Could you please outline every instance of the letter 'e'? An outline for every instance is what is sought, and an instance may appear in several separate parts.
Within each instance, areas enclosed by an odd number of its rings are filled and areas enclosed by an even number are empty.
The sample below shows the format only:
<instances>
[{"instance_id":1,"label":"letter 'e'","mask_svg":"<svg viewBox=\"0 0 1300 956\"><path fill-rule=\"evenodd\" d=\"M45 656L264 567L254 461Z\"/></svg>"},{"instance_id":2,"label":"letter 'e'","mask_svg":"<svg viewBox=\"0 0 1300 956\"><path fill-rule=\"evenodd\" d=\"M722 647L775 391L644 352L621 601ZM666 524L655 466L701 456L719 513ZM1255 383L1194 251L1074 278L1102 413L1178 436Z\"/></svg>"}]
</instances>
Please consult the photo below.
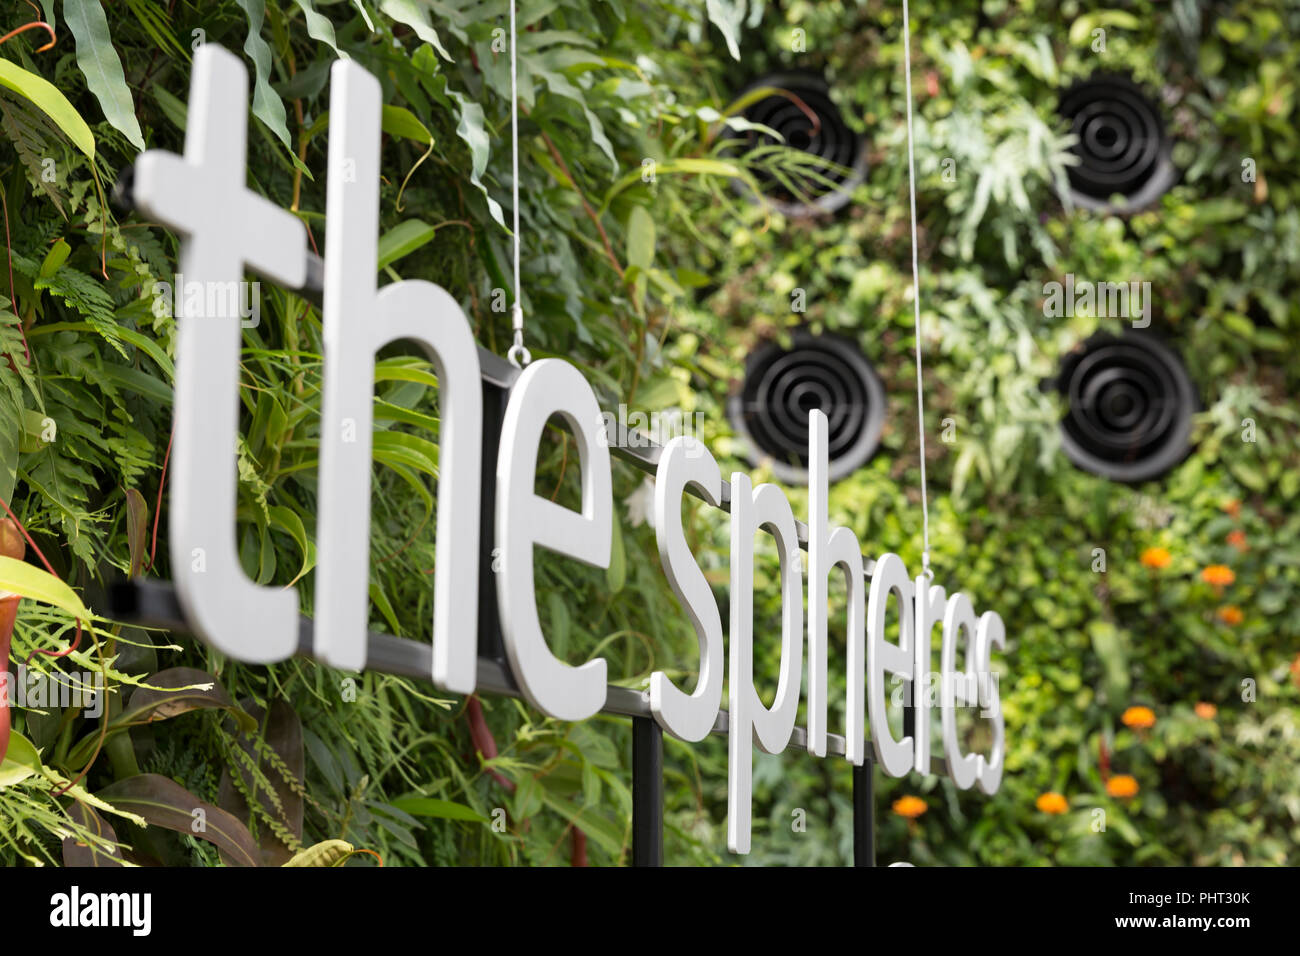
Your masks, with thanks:
<instances>
[{"instance_id":1,"label":"letter 'e'","mask_svg":"<svg viewBox=\"0 0 1300 956\"><path fill-rule=\"evenodd\" d=\"M524 697L545 714L561 720L582 720L598 712L605 704L607 663L600 657L575 669L555 658L548 648L537 614L534 586L534 545L603 569L609 566L612 542L612 482L610 458L597 402L588 382L575 367L560 359L545 359L530 364L512 386L502 428L497 473L496 545L501 549L501 569L497 577L497 591L506 653ZM549 417L560 414L576 437L581 469L582 510L579 514L534 493L539 443Z\"/></svg>"},{"instance_id":2,"label":"letter 'e'","mask_svg":"<svg viewBox=\"0 0 1300 956\"><path fill-rule=\"evenodd\" d=\"M914 666L913 643L915 627L913 585L902 559L894 553L886 553L879 558L874 569L867 616L868 670L868 702L872 740L876 759L888 776L903 777L912 767L914 762L912 737L894 740L887 719L887 698L885 692L885 674L896 674L906 680L912 680ZM896 646L885 639L886 608L891 591L898 597L900 643Z\"/></svg>"}]
</instances>

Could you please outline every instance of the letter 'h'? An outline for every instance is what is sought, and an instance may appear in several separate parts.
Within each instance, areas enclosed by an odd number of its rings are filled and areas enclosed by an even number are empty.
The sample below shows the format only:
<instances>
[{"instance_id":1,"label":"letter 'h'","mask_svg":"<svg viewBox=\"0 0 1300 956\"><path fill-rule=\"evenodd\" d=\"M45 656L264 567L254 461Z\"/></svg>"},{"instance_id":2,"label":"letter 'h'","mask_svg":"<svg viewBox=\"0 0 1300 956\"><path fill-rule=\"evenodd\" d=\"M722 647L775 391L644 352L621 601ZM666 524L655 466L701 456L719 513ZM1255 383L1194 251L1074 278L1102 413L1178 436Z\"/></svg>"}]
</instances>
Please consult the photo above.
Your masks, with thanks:
<instances>
[{"instance_id":1,"label":"letter 'h'","mask_svg":"<svg viewBox=\"0 0 1300 956\"><path fill-rule=\"evenodd\" d=\"M438 375L441 419L432 680L445 689L466 694L475 688L477 604L478 558L482 396L477 350L463 310L445 290L425 280L403 280L377 289L377 264L381 95L379 81L351 61L338 61L332 68L323 324L325 345L317 536L320 547L316 579L314 653L328 665L360 671L366 663L374 371L376 350L397 339L415 340L425 350ZM188 314L179 321L173 488L171 493L170 540L178 598L197 635L240 660L265 663L285 659L297 651L297 591L260 586L248 579L240 565L235 538L240 322L236 299L228 314ZM306 229L296 217L246 188L248 76L240 59L213 44L196 51L184 158L152 149L136 159L134 191L137 208L183 234L179 271L201 283L239 282L246 267L294 290L306 282Z\"/></svg>"}]
</instances>

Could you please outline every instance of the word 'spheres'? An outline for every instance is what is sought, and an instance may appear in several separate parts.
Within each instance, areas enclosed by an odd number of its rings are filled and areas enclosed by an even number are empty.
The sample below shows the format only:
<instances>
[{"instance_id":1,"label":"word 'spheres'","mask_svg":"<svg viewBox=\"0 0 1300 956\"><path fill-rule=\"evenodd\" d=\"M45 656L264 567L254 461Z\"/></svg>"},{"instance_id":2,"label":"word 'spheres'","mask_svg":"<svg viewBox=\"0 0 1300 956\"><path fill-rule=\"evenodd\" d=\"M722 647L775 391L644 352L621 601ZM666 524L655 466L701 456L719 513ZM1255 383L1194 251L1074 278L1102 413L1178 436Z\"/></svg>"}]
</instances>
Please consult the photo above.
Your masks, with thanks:
<instances>
[{"instance_id":1,"label":"word 'spheres'","mask_svg":"<svg viewBox=\"0 0 1300 956\"><path fill-rule=\"evenodd\" d=\"M476 683L476 602L479 555L482 403L479 362L470 324L452 295L426 280L404 280L376 286L382 92L378 80L349 60L332 66L323 308L324 356L315 597L315 654L330 666L360 671L366 661L373 380L376 350L398 338L418 342L437 370L441 408L432 681L450 692L470 694ZM552 654L538 621L532 559L537 547L604 569L610 560L613 511L610 456L594 391L573 365L552 357L529 364L510 390L496 463L497 598L508 661L526 700L546 715L572 722L591 717L606 703L606 660L570 667ZM832 571L843 573L847 588L846 760L860 766L866 758L864 720L868 710L874 759L891 776L930 771L930 710L918 705L912 736L895 737L887 718L886 675L917 684L930 678L931 630L941 624L944 685L971 688L1005 640L1004 624L994 611L977 618L968 597L910 577L901 558L888 552L873 563L869 596L859 541L847 527L827 527L827 418L815 409L811 412L808 591L807 749L815 756L827 755L827 588ZM181 319L176 362L175 437L170 535L179 601L196 635L236 659L258 663L280 661L297 651L297 590L254 585L240 567L235 540L237 418L241 332L238 316L204 312ZM134 192L139 209L183 234L179 269L191 282L237 283L246 268L293 289L306 283L306 232L298 218L246 189L247 77L243 64L229 52L207 44L195 56L184 156L149 150L136 161ZM792 738L803 680L803 587L794 514L779 487L731 476L728 843L734 853L750 850L752 746L780 753ZM699 636L698 684L688 695L658 671L648 681L651 710L663 729L685 741L702 740L716 723L722 698L724 645L720 609L682 534L680 498L690 483L713 505L721 504L722 480L716 460L689 435L669 441L656 468L654 524L664 573ZM781 556L782 622L780 677L773 705L761 703L753 675L753 542L761 526L775 534ZM980 711L992 723L989 755L961 751L955 710L971 692L943 693L938 701L947 771L959 787L996 792L1005 753L1003 720L995 682ZM581 467L582 511L571 510L534 494L535 468L544 424L559 414L576 438ZM899 644L885 640L889 595L896 598ZM957 644L965 631L965 672L956 670Z\"/></svg>"}]
</instances>

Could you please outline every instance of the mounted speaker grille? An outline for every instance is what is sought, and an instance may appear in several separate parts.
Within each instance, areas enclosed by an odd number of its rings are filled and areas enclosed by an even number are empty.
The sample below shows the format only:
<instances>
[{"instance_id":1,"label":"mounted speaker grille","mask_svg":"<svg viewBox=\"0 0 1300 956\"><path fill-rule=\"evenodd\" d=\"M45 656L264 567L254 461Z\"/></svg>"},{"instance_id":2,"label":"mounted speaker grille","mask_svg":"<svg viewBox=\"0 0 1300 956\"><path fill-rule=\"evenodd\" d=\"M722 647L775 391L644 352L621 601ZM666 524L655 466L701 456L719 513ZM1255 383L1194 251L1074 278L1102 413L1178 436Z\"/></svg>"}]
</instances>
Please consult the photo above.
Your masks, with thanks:
<instances>
[{"instance_id":1,"label":"mounted speaker grille","mask_svg":"<svg viewBox=\"0 0 1300 956\"><path fill-rule=\"evenodd\" d=\"M1070 122L1078 141L1070 150L1081 162L1067 168L1072 202L1083 208L1113 212L1132 212L1150 204L1172 185L1176 174L1170 158L1171 148L1158 107L1131 80L1116 76L1098 76L1075 84L1060 98L1059 113ZM1116 195L1122 201L1111 202Z\"/></svg>"},{"instance_id":2,"label":"mounted speaker grille","mask_svg":"<svg viewBox=\"0 0 1300 956\"><path fill-rule=\"evenodd\" d=\"M829 96L827 83L819 77L799 74L768 75L750 85L741 95L765 87L780 91L769 93L746 108L743 115L750 122L760 124L780 135L781 139L761 130L751 129L743 133L745 152L761 147L782 146L798 150L821 161L789 172L786 181L770 172L760 172L757 176L763 194L769 203L786 215L803 216L836 211L849 202L852 189L866 178L866 153L860 138L848 126L839 110Z\"/></svg>"},{"instance_id":3,"label":"mounted speaker grille","mask_svg":"<svg viewBox=\"0 0 1300 956\"><path fill-rule=\"evenodd\" d=\"M808 413L816 407L827 415L829 427L829 478L833 481L843 478L867 461L878 447L884 423L885 397L883 388L867 357L850 341L833 335L819 335L797 331L789 350L774 342L761 346L749 356L742 389L729 400L728 413L734 428L749 440L751 462L769 466L776 477L791 484L806 480L808 459Z\"/></svg>"},{"instance_id":4,"label":"mounted speaker grille","mask_svg":"<svg viewBox=\"0 0 1300 956\"><path fill-rule=\"evenodd\" d=\"M1191 418L1198 404L1195 388L1177 354L1146 335L1131 334L1119 337L1099 333L1063 359L1057 386L1069 407L1061 426L1062 443L1067 456L1081 469L1114 480L1136 483L1162 475L1183 459L1190 450Z\"/></svg>"}]
</instances>

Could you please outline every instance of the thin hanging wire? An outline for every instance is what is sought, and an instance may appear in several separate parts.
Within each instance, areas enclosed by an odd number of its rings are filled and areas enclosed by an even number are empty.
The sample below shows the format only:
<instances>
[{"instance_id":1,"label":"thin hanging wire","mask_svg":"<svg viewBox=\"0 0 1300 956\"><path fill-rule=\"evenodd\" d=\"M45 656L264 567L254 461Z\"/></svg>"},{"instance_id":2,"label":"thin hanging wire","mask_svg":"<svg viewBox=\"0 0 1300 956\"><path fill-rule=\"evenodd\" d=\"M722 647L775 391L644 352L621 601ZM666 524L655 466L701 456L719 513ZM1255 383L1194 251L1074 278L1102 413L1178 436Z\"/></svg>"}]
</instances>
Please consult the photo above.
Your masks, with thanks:
<instances>
[{"instance_id":1,"label":"thin hanging wire","mask_svg":"<svg viewBox=\"0 0 1300 956\"><path fill-rule=\"evenodd\" d=\"M903 36L905 52L905 78L908 172L911 225L911 244L915 335L916 378L918 409L918 428L920 451L920 476L923 522L923 542L922 561L923 573L929 578L934 577L930 566L930 553L924 407L920 300L914 155L910 41L910 20L908 0L903 0Z\"/></svg>"},{"instance_id":2,"label":"thin hanging wire","mask_svg":"<svg viewBox=\"0 0 1300 956\"><path fill-rule=\"evenodd\" d=\"M513 344L508 352L508 358L515 367L521 368L531 362L531 356L523 341L523 314L521 300L521 275L520 262L521 254L518 121L516 1L510 0L510 59L512 174L513 238L513 265L514 297L512 309Z\"/></svg>"}]
</instances>

